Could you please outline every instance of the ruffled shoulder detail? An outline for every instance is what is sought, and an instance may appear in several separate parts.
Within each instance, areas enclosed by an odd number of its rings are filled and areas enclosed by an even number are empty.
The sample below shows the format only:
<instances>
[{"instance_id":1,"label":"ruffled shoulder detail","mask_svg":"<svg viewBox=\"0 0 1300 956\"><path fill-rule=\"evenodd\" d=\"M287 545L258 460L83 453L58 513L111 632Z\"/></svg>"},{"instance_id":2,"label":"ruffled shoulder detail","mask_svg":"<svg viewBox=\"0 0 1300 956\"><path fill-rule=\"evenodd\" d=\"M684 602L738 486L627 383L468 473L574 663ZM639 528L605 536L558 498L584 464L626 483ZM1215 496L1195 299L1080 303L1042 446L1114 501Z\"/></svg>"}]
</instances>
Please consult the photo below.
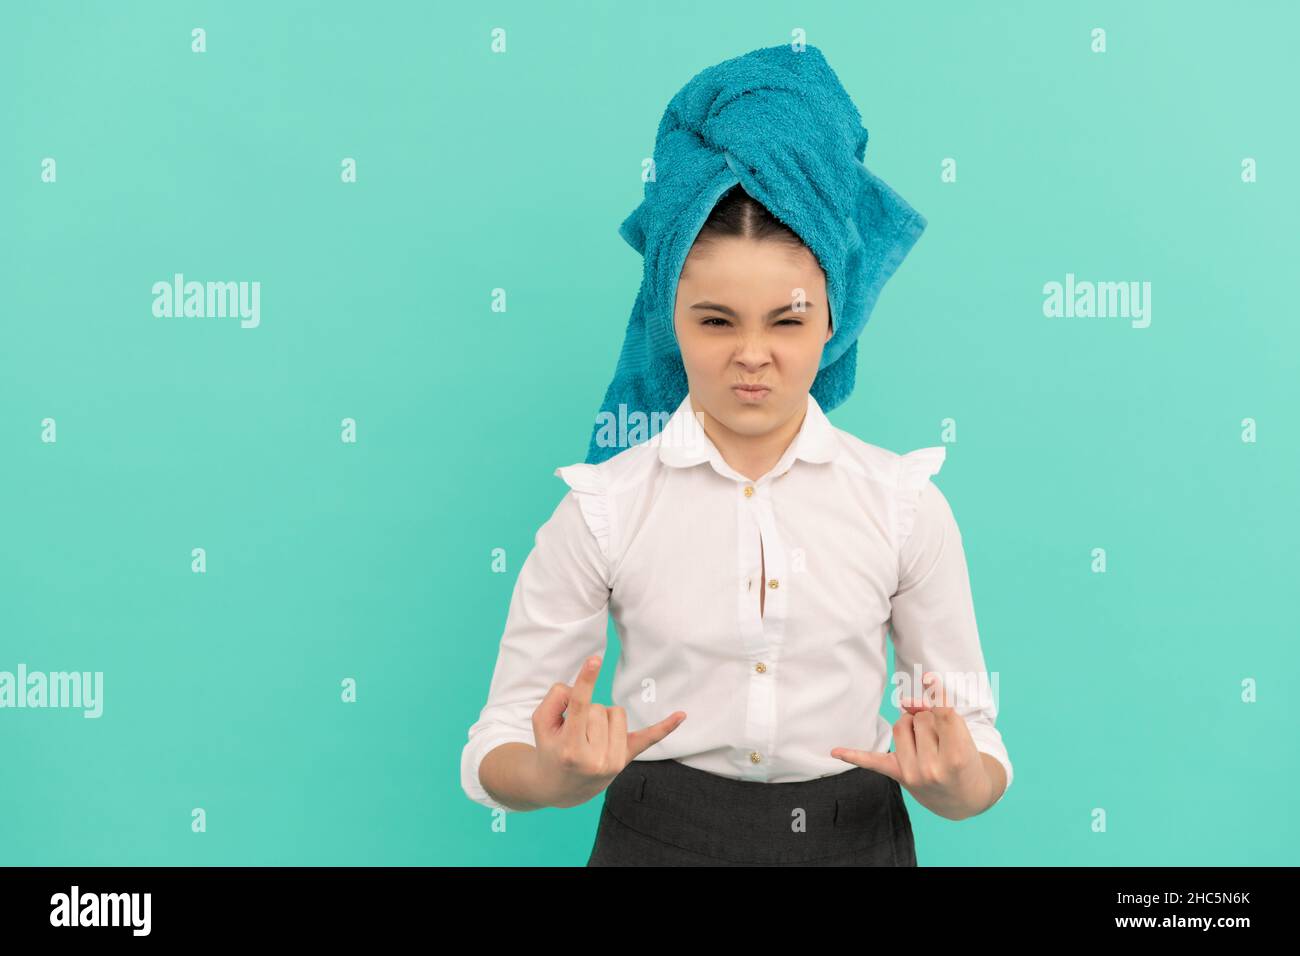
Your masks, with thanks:
<instances>
[{"instance_id":1,"label":"ruffled shoulder detail","mask_svg":"<svg viewBox=\"0 0 1300 956\"><path fill-rule=\"evenodd\" d=\"M898 469L895 499L895 528L899 549L912 533L922 491L933 475L937 474L946 458L946 446L933 446L914 450L898 456L896 463Z\"/></svg>"},{"instance_id":2,"label":"ruffled shoulder detail","mask_svg":"<svg viewBox=\"0 0 1300 956\"><path fill-rule=\"evenodd\" d=\"M606 476L596 464L578 463L573 465L556 468L554 474L564 480L575 493L585 521L598 542L602 553L608 558L612 524Z\"/></svg>"}]
</instances>

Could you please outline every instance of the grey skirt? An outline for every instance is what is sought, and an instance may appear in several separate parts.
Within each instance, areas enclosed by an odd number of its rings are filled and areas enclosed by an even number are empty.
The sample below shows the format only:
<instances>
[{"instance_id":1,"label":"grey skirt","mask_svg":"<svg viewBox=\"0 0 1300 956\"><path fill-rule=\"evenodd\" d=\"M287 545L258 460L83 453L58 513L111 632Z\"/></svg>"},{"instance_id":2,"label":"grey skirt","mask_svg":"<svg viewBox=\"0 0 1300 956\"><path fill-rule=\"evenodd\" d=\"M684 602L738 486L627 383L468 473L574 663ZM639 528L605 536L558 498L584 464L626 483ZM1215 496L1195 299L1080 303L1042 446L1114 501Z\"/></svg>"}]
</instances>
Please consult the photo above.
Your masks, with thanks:
<instances>
[{"instance_id":1,"label":"grey skirt","mask_svg":"<svg viewBox=\"0 0 1300 956\"><path fill-rule=\"evenodd\" d=\"M673 759L630 762L606 789L594 845L586 866L917 866L912 828L899 783L882 774L856 766L832 775L801 782L771 783L738 780L692 768Z\"/></svg>"}]
</instances>

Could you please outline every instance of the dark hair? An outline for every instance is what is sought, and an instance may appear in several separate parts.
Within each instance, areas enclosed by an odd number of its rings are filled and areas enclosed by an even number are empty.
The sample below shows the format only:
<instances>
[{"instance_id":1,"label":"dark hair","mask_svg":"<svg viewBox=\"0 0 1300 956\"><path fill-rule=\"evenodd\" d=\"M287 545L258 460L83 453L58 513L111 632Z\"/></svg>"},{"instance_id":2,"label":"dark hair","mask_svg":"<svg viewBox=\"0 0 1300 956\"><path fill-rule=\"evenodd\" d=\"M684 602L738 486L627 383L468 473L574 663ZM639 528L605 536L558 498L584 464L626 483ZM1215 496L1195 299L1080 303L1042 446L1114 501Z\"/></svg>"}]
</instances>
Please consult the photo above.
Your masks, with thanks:
<instances>
[{"instance_id":1,"label":"dark hair","mask_svg":"<svg viewBox=\"0 0 1300 956\"><path fill-rule=\"evenodd\" d=\"M779 220L761 203L748 194L738 183L726 192L716 204L697 236L696 243L718 238L736 237L784 242L796 247L806 248L805 242L788 226Z\"/></svg>"}]
</instances>

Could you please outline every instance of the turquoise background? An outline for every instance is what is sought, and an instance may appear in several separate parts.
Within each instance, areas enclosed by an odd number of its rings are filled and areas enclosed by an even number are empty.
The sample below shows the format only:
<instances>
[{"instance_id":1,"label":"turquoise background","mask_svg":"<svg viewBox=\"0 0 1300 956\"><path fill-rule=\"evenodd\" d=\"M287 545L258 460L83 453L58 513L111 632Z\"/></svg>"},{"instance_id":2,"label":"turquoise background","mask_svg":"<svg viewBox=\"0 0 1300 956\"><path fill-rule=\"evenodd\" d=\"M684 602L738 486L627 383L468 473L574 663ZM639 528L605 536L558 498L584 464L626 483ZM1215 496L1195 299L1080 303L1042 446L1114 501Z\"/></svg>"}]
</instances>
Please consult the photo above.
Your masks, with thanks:
<instances>
[{"instance_id":1,"label":"turquoise background","mask_svg":"<svg viewBox=\"0 0 1300 956\"><path fill-rule=\"evenodd\" d=\"M615 230L641 198L640 170L667 99L700 68L806 30L856 100L870 134L866 163L929 219L929 228L883 295L860 342L858 386L833 423L895 452L940 443L944 418L958 425L939 483L963 528L986 661L1000 676L1000 728L1017 771L1010 793L992 812L954 824L909 801L921 864L1296 864L1296 631L1294 605L1299 340L1294 305L1297 247L1296 6L1287 3L703 4L55 3L5 7L0 17L0 670L103 670L104 716L88 721L75 710L0 710L0 864L584 864L601 804L509 815L505 833L459 789L459 755L485 697L517 569L565 489L553 468L582 460L640 280L640 261ZM153 318L151 285L177 272L198 280L261 281L261 321ZM1042 285L1070 273L1092 281L1151 281L1153 319L1044 319ZM207 548L207 574L190 573L190 548ZM357 678L358 702L339 702L342 678ZM339 441L342 418L358 420L358 443ZM190 52L191 27L207 29L207 53ZM340 183L340 161L357 159L358 183ZM1242 157L1258 160L1258 183L1240 181ZM1090 572L1092 548L1107 549L1108 573ZM58 420L57 445L39 440L44 417ZM191 808L206 808L208 832L190 832ZM1090 52L1092 27L1107 29L1107 53ZM58 160L57 184L39 181L45 156ZM939 181L944 158L958 160L958 182ZM490 52L494 27L507 30L507 54ZM1258 681L1258 703L1240 702L1245 678ZM507 289L508 312L491 311L492 289ZM1245 417L1258 421L1258 442L1240 440ZM508 551L508 573L491 572L496 547ZM1092 832L1092 809L1106 809L1107 832Z\"/></svg>"}]
</instances>

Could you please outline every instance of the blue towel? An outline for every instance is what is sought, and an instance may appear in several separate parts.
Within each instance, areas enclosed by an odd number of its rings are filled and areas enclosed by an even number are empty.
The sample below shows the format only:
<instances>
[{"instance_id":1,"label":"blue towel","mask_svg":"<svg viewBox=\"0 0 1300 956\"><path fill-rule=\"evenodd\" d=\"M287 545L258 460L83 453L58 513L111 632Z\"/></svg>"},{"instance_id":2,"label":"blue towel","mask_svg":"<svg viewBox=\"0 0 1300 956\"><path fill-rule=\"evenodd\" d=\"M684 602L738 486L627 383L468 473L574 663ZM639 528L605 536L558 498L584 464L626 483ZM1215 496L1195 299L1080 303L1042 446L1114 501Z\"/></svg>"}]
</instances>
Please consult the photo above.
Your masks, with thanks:
<instances>
[{"instance_id":1,"label":"blue towel","mask_svg":"<svg viewBox=\"0 0 1300 956\"><path fill-rule=\"evenodd\" d=\"M610 439L610 426L639 411L650 422L674 412L688 392L688 383L673 325L677 284L688 251L719 198L737 183L800 236L817 258L826 277L833 330L810 392L825 411L838 406L850 395L855 381L857 340L887 279L892 275L925 229L926 219L862 164L868 137L859 112L818 48L781 45L752 51L700 71L672 98L659 125L654 150L655 179L646 181L643 201L621 225L618 233L643 257L643 275L613 379L596 418L586 462L593 465L625 450Z\"/></svg>"}]
</instances>

